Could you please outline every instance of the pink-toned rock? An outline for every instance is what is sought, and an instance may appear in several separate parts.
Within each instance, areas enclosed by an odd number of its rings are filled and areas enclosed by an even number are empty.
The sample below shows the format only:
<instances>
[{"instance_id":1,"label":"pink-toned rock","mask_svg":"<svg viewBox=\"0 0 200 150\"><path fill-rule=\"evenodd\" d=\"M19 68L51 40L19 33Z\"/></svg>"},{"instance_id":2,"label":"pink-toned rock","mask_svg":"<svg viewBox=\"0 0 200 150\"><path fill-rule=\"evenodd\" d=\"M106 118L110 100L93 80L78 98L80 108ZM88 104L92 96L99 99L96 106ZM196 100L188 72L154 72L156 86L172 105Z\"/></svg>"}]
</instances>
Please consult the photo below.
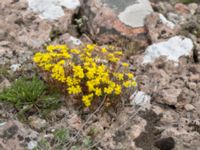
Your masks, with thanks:
<instances>
[{"instance_id":1,"label":"pink-toned rock","mask_svg":"<svg viewBox=\"0 0 200 150\"><path fill-rule=\"evenodd\" d=\"M30 126L35 129L39 131L45 128L46 126L47 128L47 124L46 120L40 118L36 116L31 116L28 118L30 122Z\"/></svg>"},{"instance_id":2,"label":"pink-toned rock","mask_svg":"<svg viewBox=\"0 0 200 150\"><path fill-rule=\"evenodd\" d=\"M59 31L60 33L64 33L68 31L69 26L70 26L73 19L74 14L78 13L79 8L75 9L63 9L64 11L64 15L55 20L51 20L45 19L40 18L40 14L36 12L29 8L28 1L26 0L21 0L17 1L5 1L2 3L0 3L0 15L1 13L0 20L0 38L1 40L5 40L8 38L12 38L12 42L17 42L18 45L24 46L35 49L41 49L44 44L51 41L50 40L50 39L52 31ZM53 11L49 11L50 14ZM44 9L46 8L44 5Z\"/></svg>"},{"instance_id":3,"label":"pink-toned rock","mask_svg":"<svg viewBox=\"0 0 200 150\"><path fill-rule=\"evenodd\" d=\"M163 41L173 36L174 36L178 33L179 29L179 27L174 24L166 19L162 14L156 13L151 13L153 14L148 15L145 21L145 25L147 29L148 33L148 35L152 43Z\"/></svg>"},{"instance_id":4,"label":"pink-toned rock","mask_svg":"<svg viewBox=\"0 0 200 150\"><path fill-rule=\"evenodd\" d=\"M128 25L120 19L120 12L115 9L114 9L107 5L107 3L115 3L117 2L112 2L108 0L105 3L101 2L106 0L87 0L83 7L89 9L85 9L83 13L88 19L87 23L87 27L89 31L93 36L94 40L96 40L104 43L108 43L112 41L116 41L118 37L123 36L130 38L137 36L141 34L146 33L146 30L143 25L137 27L133 27L129 25ZM134 13L132 17L136 17L134 15Z\"/></svg>"},{"instance_id":5,"label":"pink-toned rock","mask_svg":"<svg viewBox=\"0 0 200 150\"><path fill-rule=\"evenodd\" d=\"M186 13L190 13L190 9L185 5L181 3L177 3L177 5L176 3L174 7L176 11L177 12L181 14Z\"/></svg>"},{"instance_id":6,"label":"pink-toned rock","mask_svg":"<svg viewBox=\"0 0 200 150\"><path fill-rule=\"evenodd\" d=\"M27 139L31 140L37 138L38 134L38 133L32 130L21 123L15 120L9 120L2 124L0 124L0 149L3 150L21 150L25 149L28 145L27 141L25 139L29 138Z\"/></svg>"},{"instance_id":7,"label":"pink-toned rock","mask_svg":"<svg viewBox=\"0 0 200 150\"><path fill-rule=\"evenodd\" d=\"M192 74L189 78L189 80L193 82L197 82L200 81L200 75L198 74Z\"/></svg>"},{"instance_id":8,"label":"pink-toned rock","mask_svg":"<svg viewBox=\"0 0 200 150\"><path fill-rule=\"evenodd\" d=\"M37 28L39 29L35 30L35 28L32 28L32 30L26 30L19 33L18 41L22 43L24 43L28 46L34 48L39 48L46 42L50 41L50 32L52 31L52 27L49 23L45 21L41 21L41 22L37 24L39 24Z\"/></svg>"},{"instance_id":9,"label":"pink-toned rock","mask_svg":"<svg viewBox=\"0 0 200 150\"><path fill-rule=\"evenodd\" d=\"M164 138L171 137L173 138L175 142L174 145L174 149L177 150L182 150L195 149L200 146L199 140L200 142L200 137L198 132L188 132L186 129L182 128L170 127L166 129L162 132L162 137ZM163 143L163 147L167 146L165 144L167 143Z\"/></svg>"},{"instance_id":10,"label":"pink-toned rock","mask_svg":"<svg viewBox=\"0 0 200 150\"><path fill-rule=\"evenodd\" d=\"M161 94L161 98L158 98L158 102L159 101L164 104L171 105L176 105L178 101L178 97L181 93L182 90L180 89L165 89L159 94Z\"/></svg>"},{"instance_id":11,"label":"pink-toned rock","mask_svg":"<svg viewBox=\"0 0 200 150\"><path fill-rule=\"evenodd\" d=\"M82 123L81 118L79 118L75 113L72 117L71 115L69 119L68 118L68 123L70 126L71 127L75 129L80 130L82 126Z\"/></svg>"}]
</instances>

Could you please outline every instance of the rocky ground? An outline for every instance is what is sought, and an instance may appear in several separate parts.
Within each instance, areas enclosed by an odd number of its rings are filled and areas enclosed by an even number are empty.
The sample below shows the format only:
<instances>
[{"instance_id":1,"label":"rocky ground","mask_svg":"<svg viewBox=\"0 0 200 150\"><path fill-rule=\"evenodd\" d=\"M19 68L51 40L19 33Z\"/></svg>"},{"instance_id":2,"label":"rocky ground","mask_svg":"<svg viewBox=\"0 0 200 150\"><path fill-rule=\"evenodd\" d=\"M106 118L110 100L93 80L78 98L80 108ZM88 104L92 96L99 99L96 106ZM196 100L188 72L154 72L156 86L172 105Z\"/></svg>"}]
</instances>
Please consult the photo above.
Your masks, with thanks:
<instances>
[{"instance_id":1,"label":"rocky ground","mask_svg":"<svg viewBox=\"0 0 200 150\"><path fill-rule=\"evenodd\" d=\"M76 106L72 106L67 103L64 97L59 98L65 101L62 107L49 113L47 117L44 118L37 114L27 116L28 122L20 122L13 107L4 103L0 103L0 150L11 150L34 149L44 150L53 149L61 149L66 150L70 149L125 150L199 150L200 148L200 75L200 6L197 2L184 4L175 0L167 1L162 0L158 1L154 0L151 1L152 10L145 12L146 18L139 24L144 24L144 26L136 27L133 18L132 25L127 25L122 12L128 5L132 5L135 1L126 1L126 5L120 2L114 3L119 5L109 5L113 0L89 0L61 2L58 1L55 6L55 0L49 0L48 6L45 2L38 6L38 0L1 0L0 6L0 91L11 85L13 81L21 76L30 76L36 72L35 66L32 61L32 57L35 52L42 51L45 45L66 43L71 47L76 47L83 43L111 44L120 47L124 50L125 57L130 64L130 68L135 75L138 84L137 91L130 98L129 102L124 104L123 107L112 108L95 114L84 110L79 110ZM104 2L108 5L101 3Z\"/></svg>"}]
</instances>

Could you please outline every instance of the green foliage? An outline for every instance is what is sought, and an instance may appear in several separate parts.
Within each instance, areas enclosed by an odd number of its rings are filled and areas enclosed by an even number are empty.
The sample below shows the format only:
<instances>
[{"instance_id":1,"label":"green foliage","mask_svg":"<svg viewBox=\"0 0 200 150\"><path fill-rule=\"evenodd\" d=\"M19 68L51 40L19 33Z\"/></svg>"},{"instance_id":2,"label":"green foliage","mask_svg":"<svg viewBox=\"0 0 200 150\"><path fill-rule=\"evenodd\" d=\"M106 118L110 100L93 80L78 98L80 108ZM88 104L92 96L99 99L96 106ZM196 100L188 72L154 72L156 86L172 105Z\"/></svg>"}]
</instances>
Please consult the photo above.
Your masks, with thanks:
<instances>
[{"instance_id":1,"label":"green foliage","mask_svg":"<svg viewBox=\"0 0 200 150\"><path fill-rule=\"evenodd\" d=\"M9 79L7 80L12 81L15 75L13 72L13 74L9 73L8 69L9 71L9 69L8 65L0 65L0 80L2 80L4 78Z\"/></svg>"},{"instance_id":2,"label":"green foliage","mask_svg":"<svg viewBox=\"0 0 200 150\"><path fill-rule=\"evenodd\" d=\"M90 146L92 142L89 136L86 136L83 140L82 142L85 147L89 147Z\"/></svg>"},{"instance_id":3,"label":"green foliage","mask_svg":"<svg viewBox=\"0 0 200 150\"><path fill-rule=\"evenodd\" d=\"M67 128L59 128L61 129L56 129L53 134L53 138L49 140L45 139L45 138L40 140L38 143L38 146L33 150L66 150L64 149L77 150L86 149L91 146L93 142L91 136L87 136L87 135L82 138L82 140L78 141L77 141L70 146L70 149L67 144L71 139L73 137L70 137L70 130Z\"/></svg>"},{"instance_id":4,"label":"green foliage","mask_svg":"<svg viewBox=\"0 0 200 150\"><path fill-rule=\"evenodd\" d=\"M57 38L63 34L59 29L54 29L50 32L50 36L49 34L51 40L53 41L53 40Z\"/></svg>"},{"instance_id":5,"label":"green foliage","mask_svg":"<svg viewBox=\"0 0 200 150\"><path fill-rule=\"evenodd\" d=\"M4 91L0 93L0 101L12 103L16 109L21 117L26 117L23 115L27 114L40 113L41 115L45 115L46 114L50 111L58 107L59 105L58 96L60 95L54 94L47 95L47 88L43 81L42 81L36 77L34 77L30 79L26 78L21 78L17 80L8 88L3 90Z\"/></svg>"},{"instance_id":6,"label":"green foliage","mask_svg":"<svg viewBox=\"0 0 200 150\"><path fill-rule=\"evenodd\" d=\"M64 143L70 138L69 131L70 130L64 128L62 129L57 129L54 133L54 138L57 143L63 144Z\"/></svg>"},{"instance_id":7,"label":"green foliage","mask_svg":"<svg viewBox=\"0 0 200 150\"><path fill-rule=\"evenodd\" d=\"M51 148L50 143L45 139L43 139L39 141L38 144L37 148L33 149L36 150L50 150Z\"/></svg>"},{"instance_id":8,"label":"green foliage","mask_svg":"<svg viewBox=\"0 0 200 150\"><path fill-rule=\"evenodd\" d=\"M186 4L197 2L199 1L197 0L179 0L179 2Z\"/></svg>"}]
</instances>

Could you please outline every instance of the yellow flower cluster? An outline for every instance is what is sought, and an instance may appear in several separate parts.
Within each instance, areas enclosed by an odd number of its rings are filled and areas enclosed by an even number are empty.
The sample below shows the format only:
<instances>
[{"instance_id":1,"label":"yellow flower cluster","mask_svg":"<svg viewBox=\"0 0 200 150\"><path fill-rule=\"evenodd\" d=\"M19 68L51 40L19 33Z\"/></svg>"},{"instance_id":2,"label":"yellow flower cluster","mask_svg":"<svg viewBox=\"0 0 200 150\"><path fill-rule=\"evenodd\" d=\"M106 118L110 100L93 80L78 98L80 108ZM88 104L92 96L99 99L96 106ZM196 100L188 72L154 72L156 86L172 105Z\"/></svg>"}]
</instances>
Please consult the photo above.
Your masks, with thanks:
<instances>
[{"instance_id":1,"label":"yellow flower cluster","mask_svg":"<svg viewBox=\"0 0 200 150\"><path fill-rule=\"evenodd\" d=\"M103 47L103 48L93 44L89 44L79 49L70 49L65 45L49 45L46 49L47 51L43 53L39 52L35 54L33 59L37 66L44 71L49 74L49 76L60 84L64 85L68 94L73 95L82 95L82 101L87 108L93 103L91 102L97 97L101 97L107 95L120 95L125 88L135 87L136 83L134 79L134 75L130 72L128 68L128 64L121 61L122 53L121 51L114 51L110 52L109 47ZM113 51L113 49L115 48L111 47Z\"/></svg>"}]
</instances>

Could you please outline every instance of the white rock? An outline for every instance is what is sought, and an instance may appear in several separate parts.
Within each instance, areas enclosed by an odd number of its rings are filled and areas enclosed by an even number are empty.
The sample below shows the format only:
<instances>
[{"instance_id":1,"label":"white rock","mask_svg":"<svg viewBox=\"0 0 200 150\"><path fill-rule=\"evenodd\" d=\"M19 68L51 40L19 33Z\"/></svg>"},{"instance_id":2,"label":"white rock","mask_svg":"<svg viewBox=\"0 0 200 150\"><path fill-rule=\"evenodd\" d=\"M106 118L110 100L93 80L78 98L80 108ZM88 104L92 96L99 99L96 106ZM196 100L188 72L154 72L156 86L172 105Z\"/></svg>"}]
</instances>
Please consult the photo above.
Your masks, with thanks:
<instances>
[{"instance_id":1,"label":"white rock","mask_svg":"<svg viewBox=\"0 0 200 150\"><path fill-rule=\"evenodd\" d=\"M43 19L54 20L65 15L64 11L62 7L63 7L74 10L75 9L80 6L80 1L78 0L28 0L29 8L30 8L35 12L40 13L40 17Z\"/></svg>"},{"instance_id":2,"label":"white rock","mask_svg":"<svg viewBox=\"0 0 200 150\"><path fill-rule=\"evenodd\" d=\"M78 0L57 0L60 2L61 6L64 6L69 9L73 9L71 10L75 9L80 6L80 1Z\"/></svg>"},{"instance_id":3,"label":"white rock","mask_svg":"<svg viewBox=\"0 0 200 150\"><path fill-rule=\"evenodd\" d=\"M145 55L143 59L143 64L149 63L153 63L156 59L162 56L165 56L168 60L172 60L173 61L178 62L180 57L183 56L188 56L192 54L192 50L194 46L192 40L188 38L180 36L176 36L171 38L167 41L162 42L153 44L146 48Z\"/></svg>"},{"instance_id":4,"label":"white rock","mask_svg":"<svg viewBox=\"0 0 200 150\"><path fill-rule=\"evenodd\" d=\"M2 122L1 124L0 122L0 127L6 125L6 122Z\"/></svg>"},{"instance_id":5,"label":"white rock","mask_svg":"<svg viewBox=\"0 0 200 150\"><path fill-rule=\"evenodd\" d=\"M137 0L135 4L132 5L127 7L124 11L119 14L119 16L118 16L121 21L125 24L130 26L134 28L139 27L143 27L144 25L144 20L146 16L153 12L153 10L149 1L150 0Z\"/></svg>"},{"instance_id":6,"label":"white rock","mask_svg":"<svg viewBox=\"0 0 200 150\"><path fill-rule=\"evenodd\" d=\"M160 14L159 15L160 19L162 23L168 26L169 28L174 29L175 25L175 24L166 19L164 15Z\"/></svg>"},{"instance_id":7,"label":"white rock","mask_svg":"<svg viewBox=\"0 0 200 150\"><path fill-rule=\"evenodd\" d=\"M28 144L28 149L31 150L32 150L37 147L38 143L37 145L37 141L30 141Z\"/></svg>"},{"instance_id":8,"label":"white rock","mask_svg":"<svg viewBox=\"0 0 200 150\"><path fill-rule=\"evenodd\" d=\"M10 69L14 72L15 72L20 69L21 65L22 64L14 64L10 66Z\"/></svg>"},{"instance_id":9,"label":"white rock","mask_svg":"<svg viewBox=\"0 0 200 150\"><path fill-rule=\"evenodd\" d=\"M133 95L132 94L130 98L131 102L132 105L141 106L147 103L150 103L151 97L143 92L141 91L136 91Z\"/></svg>"},{"instance_id":10,"label":"white rock","mask_svg":"<svg viewBox=\"0 0 200 150\"><path fill-rule=\"evenodd\" d=\"M72 44L77 45L81 45L82 43L80 40L72 36L71 35L68 41L68 42L72 42Z\"/></svg>"},{"instance_id":11,"label":"white rock","mask_svg":"<svg viewBox=\"0 0 200 150\"><path fill-rule=\"evenodd\" d=\"M195 107L194 106L190 104L186 104L184 107L186 111L191 111L195 109Z\"/></svg>"}]
</instances>

